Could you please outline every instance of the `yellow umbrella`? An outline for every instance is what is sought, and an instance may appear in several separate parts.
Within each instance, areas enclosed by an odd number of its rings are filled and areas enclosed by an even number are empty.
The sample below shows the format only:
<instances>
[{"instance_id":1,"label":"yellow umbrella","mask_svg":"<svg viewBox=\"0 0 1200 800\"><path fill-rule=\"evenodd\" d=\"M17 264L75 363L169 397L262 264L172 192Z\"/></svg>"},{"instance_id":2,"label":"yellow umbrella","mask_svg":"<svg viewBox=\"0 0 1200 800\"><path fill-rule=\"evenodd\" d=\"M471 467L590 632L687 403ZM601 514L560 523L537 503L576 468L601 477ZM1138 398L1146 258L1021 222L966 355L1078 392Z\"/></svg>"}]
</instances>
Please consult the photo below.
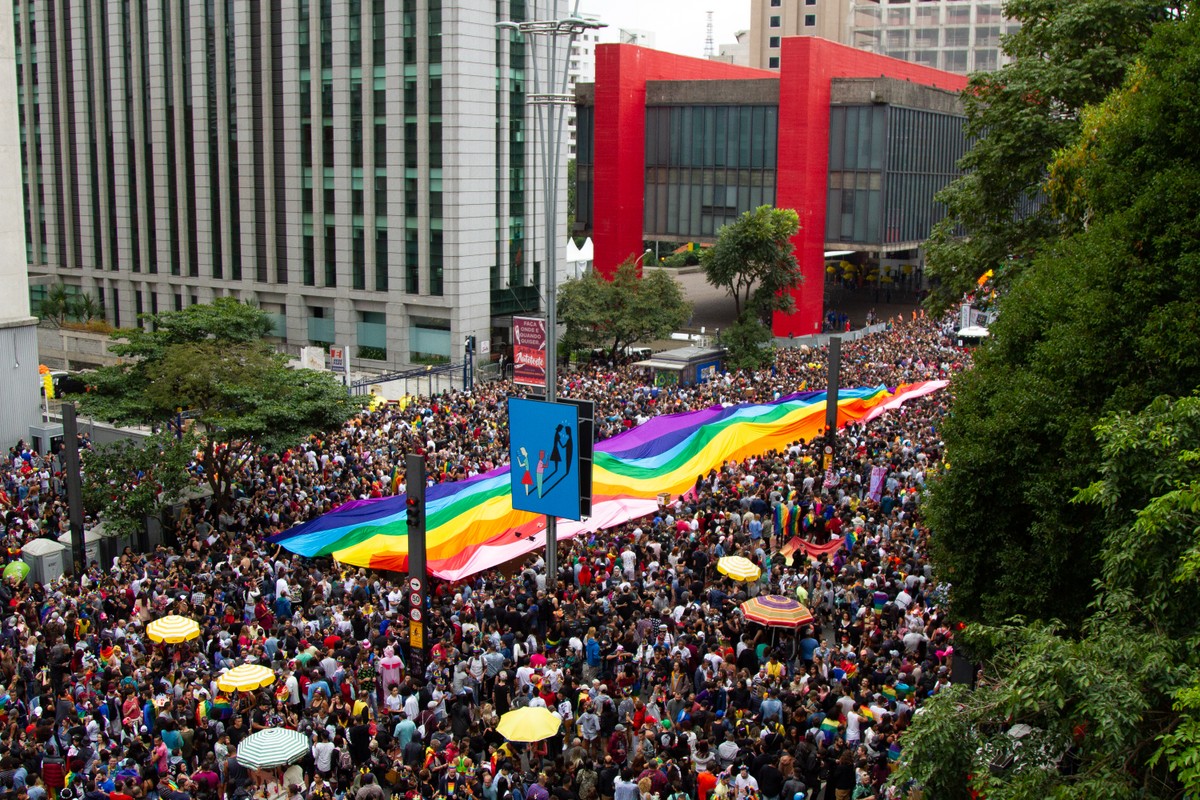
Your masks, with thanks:
<instances>
[{"instance_id":1,"label":"yellow umbrella","mask_svg":"<svg viewBox=\"0 0 1200 800\"><path fill-rule=\"evenodd\" d=\"M544 707L524 707L507 713L502 716L497 726L497 732L509 741L520 742L532 742L541 741L555 736L560 730L562 723L561 718Z\"/></svg>"},{"instance_id":2,"label":"yellow umbrella","mask_svg":"<svg viewBox=\"0 0 1200 800\"><path fill-rule=\"evenodd\" d=\"M758 579L761 574L760 568L743 556L725 556L718 560L717 568L719 572L737 581L750 582Z\"/></svg>"},{"instance_id":3,"label":"yellow umbrella","mask_svg":"<svg viewBox=\"0 0 1200 800\"><path fill-rule=\"evenodd\" d=\"M146 633L153 642L179 643L199 637L200 629L197 622L189 618L177 615L168 615L147 624Z\"/></svg>"},{"instance_id":4,"label":"yellow umbrella","mask_svg":"<svg viewBox=\"0 0 1200 800\"><path fill-rule=\"evenodd\" d=\"M217 683L218 689L225 692L242 691L252 691L272 684L276 678L274 672L268 667L257 664L243 664L220 676Z\"/></svg>"}]
</instances>

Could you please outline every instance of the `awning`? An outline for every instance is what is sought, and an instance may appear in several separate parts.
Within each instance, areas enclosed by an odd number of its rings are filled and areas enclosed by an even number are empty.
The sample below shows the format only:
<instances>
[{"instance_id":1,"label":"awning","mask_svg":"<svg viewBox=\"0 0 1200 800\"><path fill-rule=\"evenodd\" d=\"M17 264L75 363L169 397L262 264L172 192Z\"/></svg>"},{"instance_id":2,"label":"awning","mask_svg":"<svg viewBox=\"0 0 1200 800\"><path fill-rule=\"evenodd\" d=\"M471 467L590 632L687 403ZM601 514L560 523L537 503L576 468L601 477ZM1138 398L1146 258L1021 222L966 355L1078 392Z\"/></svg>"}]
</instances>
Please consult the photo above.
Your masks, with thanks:
<instances>
[{"instance_id":1,"label":"awning","mask_svg":"<svg viewBox=\"0 0 1200 800\"><path fill-rule=\"evenodd\" d=\"M651 359L634 362L633 366L638 367L644 367L658 369L663 369L677 371L682 371L686 365L681 363Z\"/></svg>"},{"instance_id":2,"label":"awning","mask_svg":"<svg viewBox=\"0 0 1200 800\"><path fill-rule=\"evenodd\" d=\"M827 259L831 258L835 258L853 254L857 251L845 250L836 250L834 251L826 251L823 257Z\"/></svg>"}]
</instances>

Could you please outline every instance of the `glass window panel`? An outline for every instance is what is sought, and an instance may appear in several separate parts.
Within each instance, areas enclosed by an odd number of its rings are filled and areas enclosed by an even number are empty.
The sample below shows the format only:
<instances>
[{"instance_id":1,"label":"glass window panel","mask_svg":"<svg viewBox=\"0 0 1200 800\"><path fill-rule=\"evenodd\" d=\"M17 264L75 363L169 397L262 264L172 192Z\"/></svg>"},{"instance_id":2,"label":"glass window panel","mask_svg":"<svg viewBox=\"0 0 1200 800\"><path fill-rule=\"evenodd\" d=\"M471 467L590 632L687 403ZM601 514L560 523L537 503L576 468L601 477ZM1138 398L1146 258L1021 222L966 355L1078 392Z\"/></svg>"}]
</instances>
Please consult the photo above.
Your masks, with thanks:
<instances>
[{"instance_id":1,"label":"glass window panel","mask_svg":"<svg viewBox=\"0 0 1200 800\"><path fill-rule=\"evenodd\" d=\"M846 109L842 107L833 107L830 113L830 139L829 170L834 171L841 171L844 167L845 131L846 121Z\"/></svg>"},{"instance_id":2,"label":"glass window panel","mask_svg":"<svg viewBox=\"0 0 1200 800\"><path fill-rule=\"evenodd\" d=\"M882 105L870 109L871 127L870 162L870 169L879 170L883 168L884 156L886 146L885 139L886 130L885 109Z\"/></svg>"}]
</instances>

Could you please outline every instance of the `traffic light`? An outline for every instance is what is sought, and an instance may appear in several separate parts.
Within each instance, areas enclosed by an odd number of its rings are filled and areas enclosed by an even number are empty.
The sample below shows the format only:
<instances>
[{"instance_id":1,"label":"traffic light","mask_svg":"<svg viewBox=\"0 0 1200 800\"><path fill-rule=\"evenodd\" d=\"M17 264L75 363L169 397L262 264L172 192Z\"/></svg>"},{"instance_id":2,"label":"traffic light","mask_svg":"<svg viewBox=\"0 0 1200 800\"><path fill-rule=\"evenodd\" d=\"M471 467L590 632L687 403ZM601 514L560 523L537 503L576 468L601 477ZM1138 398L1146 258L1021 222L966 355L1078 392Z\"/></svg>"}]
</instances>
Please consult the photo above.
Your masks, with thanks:
<instances>
[{"instance_id":1,"label":"traffic light","mask_svg":"<svg viewBox=\"0 0 1200 800\"><path fill-rule=\"evenodd\" d=\"M423 487L414 491L414 487L410 483L408 490L406 501L407 524L410 532L419 531L424 531L424 506Z\"/></svg>"}]
</instances>

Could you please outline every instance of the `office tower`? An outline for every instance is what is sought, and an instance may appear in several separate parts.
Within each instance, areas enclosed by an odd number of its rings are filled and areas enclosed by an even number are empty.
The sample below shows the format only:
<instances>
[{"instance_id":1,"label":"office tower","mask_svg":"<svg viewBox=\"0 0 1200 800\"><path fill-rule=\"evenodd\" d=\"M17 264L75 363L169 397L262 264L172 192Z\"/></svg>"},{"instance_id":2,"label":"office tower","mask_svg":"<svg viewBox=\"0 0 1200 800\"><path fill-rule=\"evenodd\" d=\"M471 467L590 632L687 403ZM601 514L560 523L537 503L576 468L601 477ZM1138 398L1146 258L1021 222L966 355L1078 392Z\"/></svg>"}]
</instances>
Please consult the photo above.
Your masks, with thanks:
<instances>
[{"instance_id":1,"label":"office tower","mask_svg":"<svg viewBox=\"0 0 1200 800\"><path fill-rule=\"evenodd\" d=\"M291 353L304 345L346 344L356 361L381 368L459 359L465 335L503 344L511 313L539 310L541 192L528 192L538 143L525 117L531 54L518 33L496 28L499 21L562 15L565 0L174 0L96 3L89 0L15 0L28 263L102 302L110 323L133 326L139 313L165 311L227 295L255 302L274 319L274 334Z\"/></svg>"},{"instance_id":2,"label":"office tower","mask_svg":"<svg viewBox=\"0 0 1200 800\"><path fill-rule=\"evenodd\" d=\"M1014 32L1018 26L1003 17L1001 0L793 0L751 0L750 66L778 70L781 56L780 44L783 37L801 35L815 36L850 45L856 48L960 74L981 70L994 70L1007 62L1000 50L1000 35Z\"/></svg>"},{"instance_id":3,"label":"office tower","mask_svg":"<svg viewBox=\"0 0 1200 800\"><path fill-rule=\"evenodd\" d=\"M8 448L24 437L28 442L29 426L39 421L39 388L36 320L30 314L20 191L21 173L20 149L22 145L16 113L16 64L11 4L0 4L0 107L8 111L0 117L0 276L4 289L0 296L0 447Z\"/></svg>"}]
</instances>

